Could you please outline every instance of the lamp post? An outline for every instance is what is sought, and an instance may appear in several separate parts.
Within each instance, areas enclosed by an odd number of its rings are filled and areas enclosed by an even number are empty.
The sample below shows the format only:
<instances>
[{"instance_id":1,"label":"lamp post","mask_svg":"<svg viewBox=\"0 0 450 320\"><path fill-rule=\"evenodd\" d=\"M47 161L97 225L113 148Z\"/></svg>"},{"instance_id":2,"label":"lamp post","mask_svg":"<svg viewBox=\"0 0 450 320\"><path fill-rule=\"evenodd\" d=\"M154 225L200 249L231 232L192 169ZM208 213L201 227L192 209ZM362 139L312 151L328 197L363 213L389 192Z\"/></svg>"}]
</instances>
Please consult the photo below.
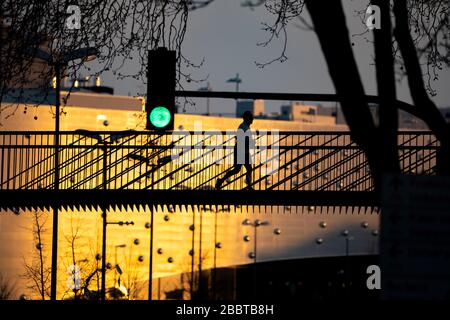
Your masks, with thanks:
<instances>
[{"instance_id":1,"label":"lamp post","mask_svg":"<svg viewBox=\"0 0 450 320\"><path fill-rule=\"evenodd\" d=\"M354 239L354 237L349 235L349 231L345 229L341 233L341 234L345 239L345 284L346 288L347 296L349 295L349 291L350 273L349 252L349 242Z\"/></svg>"},{"instance_id":2,"label":"lamp post","mask_svg":"<svg viewBox=\"0 0 450 320\"><path fill-rule=\"evenodd\" d=\"M105 300L106 292L106 228L108 223L107 220L107 216L106 207L102 206L102 263L101 272L102 276L101 285L101 300ZM74 130L77 134L97 140L98 144L102 144L103 158L103 163L102 174L103 178L102 187L106 191L107 183L107 141L99 134L92 133L88 130L80 129ZM127 224L131 224L128 221ZM110 222L114 225L115 223Z\"/></svg>"},{"instance_id":3,"label":"lamp post","mask_svg":"<svg viewBox=\"0 0 450 320\"><path fill-rule=\"evenodd\" d=\"M216 297L216 290L217 272L216 268L217 266L216 262L217 260L217 249L220 248L219 244L217 241L217 224L218 212L217 207L214 211L215 215L214 220L214 245L215 243L214 250L214 259L213 278L213 298L215 301Z\"/></svg>"},{"instance_id":4,"label":"lamp post","mask_svg":"<svg viewBox=\"0 0 450 320\"><path fill-rule=\"evenodd\" d=\"M350 274L351 270L350 270L349 253L349 242L355 238L352 236L348 236L345 238L346 242L346 289L348 297L350 294L350 278L351 280Z\"/></svg>"},{"instance_id":5,"label":"lamp post","mask_svg":"<svg viewBox=\"0 0 450 320\"><path fill-rule=\"evenodd\" d=\"M236 91L238 94L239 90L239 84L242 83L242 79L239 77L239 73L238 72L234 78L227 79L227 83L235 83L236 85ZM236 99L236 111L237 109L238 103L238 99Z\"/></svg>"},{"instance_id":6,"label":"lamp post","mask_svg":"<svg viewBox=\"0 0 450 320\"><path fill-rule=\"evenodd\" d=\"M242 79L239 77L239 73L238 72L234 78L227 79L227 83L236 83L236 92L239 92L239 84L242 83Z\"/></svg>"},{"instance_id":7,"label":"lamp post","mask_svg":"<svg viewBox=\"0 0 450 320\"><path fill-rule=\"evenodd\" d=\"M115 224L120 226L127 225L134 225L134 221L123 221L107 222L107 211L105 206L102 206L102 264L101 271L102 275L101 288L101 300L105 300L106 294L106 250L107 228L107 224ZM103 178L102 185L103 190L107 190L108 169L107 164L107 149L108 141L102 138L100 134L90 132L89 130L82 129L78 129L74 131L79 135L91 138L97 140L98 144L102 145L103 157L103 163L102 174ZM115 136L111 136L111 143L116 141L122 137L126 135L132 134L132 132L125 131L124 133Z\"/></svg>"},{"instance_id":8,"label":"lamp post","mask_svg":"<svg viewBox=\"0 0 450 320\"><path fill-rule=\"evenodd\" d=\"M107 219L106 212L106 208L103 208L102 217L103 221L102 244L102 263L101 272L102 276L101 287L101 300L105 301L106 297L106 268L107 270L106 263L106 227L111 224L114 225L124 226L125 225L134 225L134 221L116 221L108 222Z\"/></svg>"},{"instance_id":9,"label":"lamp post","mask_svg":"<svg viewBox=\"0 0 450 320\"><path fill-rule=\"evenodd\" d=\"M149 260L149 278L148 297L148 301L152 300L152 296L153 286L152 282L153 278L153 246L154 226L154 213L153 206L150 206L150 210L151 218L149 229L150 227L150 242L149 247L150 245L149 252L150 257ZM153 188L153 169L152 171L152 190Z\"/></svg>"},{"instance_id":10,"label":"lamp post","mask_svg":"<svg viewBox=\"0 0 450 320\"><path fill-rule=\"evenodd\" d=\"M202 209L199 210L200 220L199 240L199 269L198 292L198 297L201 297L202 293L202 248L202 230L203 224L202 220L203 216L202 213Z\"/></svg>"},{"instance_id":11,"label":"lamp post","mask_svg":"<svg viewBox=\"0 0 450 320\"><path fill-rule=\"evenodd\" d=\"M198 91L203 91L210 92L212 89L209 82L207 82L207 86L205 87L199 88ZM207 114L209 117L210 113L210 98L208 95L207 100Z\"/></svg>"},{"instance_id":12,"label":"lamp post","mask_svg":"<svg viewBox=\"0 0 450 320\"><path fill-rule=\"evenodd\" d=\"M150 206L150 224L145 227L150 229L149 254L149 271L148 296L148 300L151 301L152 300L153 284L153 261L154 231L154 210L153 206ZM152 163L151 178L151 190L155 189L154 188L154 174L156 165ZM150 156L151 159L153 159L152 155L154 155L156 151L157 150L153 150L151 155ZM158 301L159 299L159 290L160 286L158 285ZM158 279L158 283L159 283L159 277Z\"/></svg>"},{"instance_id":13,"label":"lamp post","mask_svg":"<svg viewBox=\"0 0 450 320\"><path fill-rule=\"evenodd\" d=\"M194 292L194 267L195 251L194 253L195 245L195 208L193 208L192 223L191 228L190 228L192 232L192 236L191 240L192 244L191 255L191 270L190 289L190 299L193 300Z\"/></svg>"},{"instance_id":14,"label":"lamp post","mask_svg":"<svg viewBox=\"0 0 450 320\"><path fill-rule=\"evenodd\" d=\"M108 225L107 218L107 211L106 206L102 206L102 265L101 300L105 301L106 293L106 241L107 223ZM103 190L106 190L107 186L107 150L106 146L107 142L103 140L102 152L103 150L103 168L102 172L103 180Z\"/></svg>"},{"instance_id":15,"label":"lamp post","mask_svg":"<svg viewBox=\"0 0 450 320\"><path fill-rule=\"evenodd\" d=\"M254 270L254 298L256 298L257 294L257 290L256 286L257 282L257 228L261 226L264 226L269 225L269 221L262 221L258 219L254 220L254 222L251 222L251 221L247 219L243 221L243 225L249 225L253 226L254 230L254 245L253 254L250 254L250 257L253 258Z\"/></svg>"},{"instance_id":16,"label":"lamp post","mask_svg":"<svg viewBox=\"0 0 450 320\"><path fill-rule=\"evenodd\" d=\"M45 61L48 65L53 67L56 76L55 95L55 124L54 147L55 150L54 161L55 172L54 177L54 190L59 190L59 151L60 129L60 102L61 80L61 69L67 66L70 61L81 59L85 61L90 61L96 58L98 51L96 48L88 47L86 48L81 48L68 53L62 54L61 58L54 59L51 54L39 48L30 49L30 48L25 49L25 53L35 58ZM58 233L58 206L54 204L53 209L52 242L52 255L51 278L51 300L56 300L57 288L57 255Z\"/></svg>"}]
</instances>

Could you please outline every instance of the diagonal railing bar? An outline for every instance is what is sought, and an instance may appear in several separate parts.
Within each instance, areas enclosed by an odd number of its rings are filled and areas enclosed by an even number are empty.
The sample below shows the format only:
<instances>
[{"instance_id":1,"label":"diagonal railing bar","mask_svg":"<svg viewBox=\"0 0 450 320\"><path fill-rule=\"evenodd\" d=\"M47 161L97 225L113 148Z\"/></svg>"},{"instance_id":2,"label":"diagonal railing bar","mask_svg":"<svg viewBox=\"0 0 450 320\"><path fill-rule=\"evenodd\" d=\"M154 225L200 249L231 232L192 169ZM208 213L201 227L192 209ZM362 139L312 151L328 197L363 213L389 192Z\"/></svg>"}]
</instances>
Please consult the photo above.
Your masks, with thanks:
<instances>
[{"instance_id":1,"label":"diagonal railing bar","mask_svg":"<svg viewBox=\"0 0 450 320\"><path fill-rule=\"evenodd\" d=\"M318 147L312 147L307 151L292 159L287 162L286 162L279 168L282 169L289 168L291 165L306 157L311 154L316 150L320 149L320 147L323 147L332 142L340 137L341 136L337 136L332 139L324 143L322 146ZM272 184L268 190L273 190L277 187L283 184L287 181L294 177L295 177L304 172L305 168L306 167L302 167L304 168L298 169L296 173L292 173L288 176L274 184ZM329 154L328 156L330 157L335 154L336 154L342 150L332 150ZM346 146L350 146L354 144L353 143L351 143ZM327 155L326 156L322 158L326 159Z\"/></svg>"},{"instance_id":2,"label":"diagonal railing bar","mask_svg":"<svg viewBox=\"0 0 450 320\"><path fill-rule=\"evenodd\" d=\"M143 163L141 163L145 160L147 166L155 166L151 162L160 155L166 152L168 150L161 148L159 149L156 147L156 151L152 151L148 157L142 156L144 159L138 160L140 159L130 159L130 155L140 155L140 151L143 149L138 150L135 152L130 152L125 156L118 160L112 163L108 168L111 169L125 162L129 163L130 160L134 160L136 161L132 166L127 166L126 169L122 169L119 173L115 175L110 177L107 181L108 185L109 184L115 181L136 169L141 167ZM152 146L157 146L156 142L165 135L160 135L153 139L149 145ZM183 140L187 136L183 136L177 140L170 143L169 147ZM140 179L136 179L136 181L142 179L142 175ZM119 188L123 188L122 184ZM142 150L146 150L145 148Z\"/></svg>"},{"instance_id":3,"label":"diagonal railing bar","mask_svg":"<svg viewBox=\"0 0 450 320\"><path fill-rule=\"evenodd\" d=\"M135 155L139 155L142 149L131 149L132 151L125 155L123 155L112 162L108 162L107 169L108 171L113 168L121 164L125 163L129 163L131 156ZM106 184L108 185L119 178L120 176L125 174L141 166L141 163L134 163L133 165L129 166L124 170L123 170L117 175L106 178ZM162 136L157 136L151 140L144 143L144 146L154 146L156 141ZM111 148L114 149L116 154L121 150L131 150L129 149L125 149ZM96 189L100 189L103 187L99 185L93 188ZM101 172L96 172L95 176L101 175ZM151 160L150 158L147 160Z\"/></svg>"},{"instance_id":4,"label":"diagonal railing bar","mask_svg":"<svg viewBox=\"0 0 450 320\"><path fill-rule=\"evenodd\" d=\"M100 155L90 161L85 163L81 166L77 168L75 172L71 176L61 174L68 166L73 164L81 159L90 155L90 154L94 154L97 149L93 149L87 148L83 145L79 145L78 148L83 150L75 156L70 158L69 160L64 161L60 163L60 182L61 184L65 182L69 179L93 164L100 163L101 159L102 159ZM48 171L42 175L40 180L38 180L39 177L29 182L30 183L22 188L26 190L29 185L34 185L39 184L43 180L53 175L53 171ZM61 147L60 152L61 156L65 150L65 147ZM41 186L42 189L46 189L46 186ZM98 146L99 144L98 142L93 146ZM70 146L75 146L74 143L71 143ZM126 143L128 141L125 141L122 143ZM81 142L81 139L77 140ZM133 138L131 138L128 140L129 141ZM89 137L85 137L86 139Z\"/></svg>"},{"instance_id":5,"label":"diagonal railing bar","mask_svg":"<svg viewBox=\"0 0 450 320\"><path fill-rule=\"evenodd\" d=\"M405 151L401 153L399 157L399 161L401 162L412 157L412 155L417 153L418 148L414 147L413 149L409 146L406 145L409 144L413 141L417 139L417 134L416 136L412 136L399 145L399 151ZM345 187L342 189L343 191L348 190L352 187L366 182L371 179L371 175L367 169L367 174L360 178L355 180L348 186L349 188ZM426 149L429 148L432 153L436 153L430 148L436 143L436 140L428 143L422 147ZM367 160L363 163L359 163L357 167L359 169L367 165ZM408 172L408 167L403 166L402 169L403 172ZM425 160L431 160L435 157L431 156ZM318 190L323 190L322 188ZM355 169L356 171L356 166Z\"/></svg>"},{"instance_id":6,"label":"diagonal railing bar","mask_svg":"<svg viewBox=\"0 0 450 320\"><path fill-rule=\"evenodd\" d=\"M175 174L188 168L193 164L191 163L187 163L172 171L151 184L146 186L145 189L147 189L165 180L174 174ZM231 138L222 143L220 146L224 146L229 142L235 138L231 136ZM201 143L205 142L208 139L212 137L210 135L208 138L201 141L202 142L196 143L193 147L195 151L195 147ZM194 162L204 157L204 153L203 155L192 160L192 162ZM154 167L154 171L158 170L164 166L166 164L160 166ZM211 153L215 150L214 149L210 149L206 154ZM173 186L169 188L169 189L173 189ZM172 164L169 161L168 165Z\"/></svg>"},{"instance_id":7,"label":"diagonal railing bar","mask_svg":"<svg viewBox=\"0 0 450 320\"><path fill-rule=\"evenodd\" d=\"M113 150L108 154L111 159L111 155L118 153L119 150L126 150L132 149L132 151L122 157L118 158L113 162L108 162L107 171L118 165L127 161L129 161L128 157L132 155L138 155L141 150L145 150L145 146L146 147L151 146L155 146L155 142L163 136L166 135L156 135L152 140L148 140L143 146L144 148L135 148L131 147L122 149L117 147L124 146L124 144L131 141L137 138L133 137L120 145L112 145L110 149ZM127 172L131 171L141 165L137 163L133 165L126 168L125 172L121 172L121 175L123 175ZM117 175L110 177L105 183L109 184L121 177ZM101 171L97 171L97 172L90 176L85 179L91 180L96 177L100 176L102 173ZM102 161L102 156L98 156L96 162ZM74 185L71 189L75 189L83 183L78 184L80 185ZM94 189L101 189L101 185L97 185ZM164 152L164 150L161 150L156 154ZM111 134L110 138L113 136ZM150 158L147 160L151 160Z\"/></svg>"},{"instance_id":8,"label":"diagonal railing bar","mask_svg":"<svg viewBox=\"0 0 450 320\"><path fill-rule=\"evenodd\" d=\"M364 152L360 150L356 151L358 152L352 154L352 155L345 158L341 158L331 166L329 166L325 169L320 171L320 174L315 175L294 186L293 189L295 190L300 189L318 179L315 177L322 177L327 175L346 164L352 160L364 154ZM335 155L342 151L340 150L336 150L328 153L323 157L312 163L306 166L301 169L298 175L307 171L313 168L317 165L324 160L331 158ZM341 181L339 180L333 180L332 183ZM340 175L338 179L341 179L342 175ZM327 189L327 186L322 186L326 189ZM346 171L345 175L346 174L350 171Z\"/></svg>"},{"instance_id":9,"label":"diagonal railing bar","mask_svg":"<svg viewBox=\"0 0 450 320\"><path fill-rule=\"evenodd\" d=\"M72 178L75 178L78 174L82 172L88 168L94 166L95 164L99 165L103 160L103 156L100 152L94 153L101 149L94 149L93 154L97 157L71 171L67 175L62 175L60 179L61 183L63 183ZM95 174L84 178L71 185L68 189L76 189L93 179L101 175L101 171L97 170ZM135 137L131 137L127 136L128 139L124 141L122 140L119 145L125 145L129 142L135 139ZM108 150L107 156L111 157L113 154L117 153L117 149L111 147L109 152ZM64 168L70 165L66 162L63 162ZM94 145L98 146L102 144L99 142ZM105 140L111 137L112 136L107 136L109 137L105 137ZM70 164L75 163L72 160Z\"/></svg>"},{"instance_id":10,"label":"diagonal railing bar","mask_svg":"<svg viewBox=\"0 0 450 320\"><path fill-rule=\"evenodd\" d=\"M243 178L245 175L243 172L242 174L238 174L235 178L231 179L230 180L229 182L223 185L224 187L233 183ZM297 148L303 143L312 139L313 138L312 134L310 137L300 142L293 146L290 147L292 148ZM267 175L263 177L252 182L251 186L253 186L257 183L270 176ZM279 147L284 151L279 155L281 156L285 154L287 154L287 152L289 148L285 148L281 146ZM337 136L325 143L330 143L335 140L340 139L338 138L342 135L338 134ZM262 167L264 165L262 164L261 164L254 166L253 171L258 169ZM281 169L285 169L288 165L284 164ZM274 156L271 157L265 161L273 160ZM289 164L295 163L295 159L294 161L289 161ZM302 158L301 154L298 158ZM303 148L307 148L306 146ZM230 167L229 170L231 169Z\"/></svg>"},{"instance_id":11,"label":"diagonal railing bar","mask_svg":"<svg viewBox=\"0 0 450 320\"><path fill-rule=\"evenodd\" d=\"M338 176L335 180L328 182L317 189L320 191L326 190L334 184L339 183L343 181L348 177L362 169L367 168L368 163L366 158L363 162L359 162L344 173ZM354 180L350 185L347 184L340 188L341 191L347 190L356 189L357 185L362 184L371 180L371 176L368 169L367 174ZM361 151L356 154L347 160L352 160L356 157L360 156L364 156L364 153ZM403 147L406 144L413 140L415 138L411 138L400 145L399 148ZM399 158L400 162L404 156L402 154ZM372 189L372 184L370 184ZM366 189L368 188L363 188Z\"/></svg>"},{"instance_id":12,"label":"diagonal railing bar","mask_svg":"<svg viewBox=\"0 0 450 320\"><path fill-rule=\"evenodd\" d=\"M141 174L134 178L126 184L121 187L123 189L141 180L142 179L147 177L154 172L161 169L166 165L171 163L171 160L167 163L153 165L152 169L151 169L147 171L143 174ZM187 137L187 135L186 135L170 144L174 149L177 142L178 143ZM163 178L157 181L156 181L150 185L146 185L144 189L149 189L147 188L152 187L163 179L165 179L165 177L163 177ZM167 149L163 149L156 155L159 155L165 152L170 151L171 151L171 148ZM196 144L197 145L204 142L205 141L211 137L209 137L204 139ZM183 148L182 151L178 154L179 156L183 154ZM172 173L168 175L170 175L174 173L173 171Z\"/></svg>"},{"instance_id":13,"label":"diagonal railing bar","mask_svg":"<svg viewBox=\"0 0 450 320\"><path fill-rule=\"evenodd\" d=\"M325 160L330 159L334 156L338 154L342 150L333 150L327 153L319 159L303 167L297 171L293 174L289 175L282 183L284 183L292 179L292 178L300 176L303 172L304 176L309 171L322 162L327 161ZM321 171L318 176L326 176L327 174L332 172L343 164L347 163L347 162L353 158L346 159L341 159L336 162L331 166L327 166L327 168ZM306 186L315 180L312 178L307 178L301 183L299 183L297 178L297 183L294 184L293 189L296 190L300 189ZM310 152L305 153L302 158L311 155L313 151L308 151Z\"/></svg>"},{"instance_id":14,"label":"diagonal railing bar","mask_svg":"<svg viewBox=\"0 0 450 320\"><path fill-rule=\"evenodd\" d=\"M371 175L370 174L366 174L365 176L352 182L350 185L344 187L339 191L348 191L354 188L356 189L359 184L362 184L372 179ZM426 170L424 170L421 174L425 175L429 175L436 172L433 171L435 170L435 166L430 166L430 168ZM427 160L431 160L431 159L435 158L435 152L434 155L426 156L426 159L424 157L424 161L421 161L422 165L428 162L425 161ZM412 174L411 170L405 170L405 168L402 170L404 174ZM419 163L412 169L415 169L419 167L420 163ZM321 192L321 189L317 190Z\"/></svg>"},{"instance_id":15,"label":"diagonal railing bar","mask_svg":"<svg viewBox=\"0 0 450 320\"><path fill-rule=\"evenodd\" d=\"M347 191L353 189L357 189L357 186L366 182L372 179L372 178L368 170L366 174L358 179L356 179L349 184L345 186L340 190ZM399 161L401 162L406 159L409 159L412 155L417 153L416 149L411 149L407 148L406 144L411 142L415 138L413 137L400 145L399 148L401 150L406 150L399 157ZM422 165L435 158L436 154L434 150L430 149L430 155L426 156L421 160L415 162L415 166L418 167L422 164ZM367 166L367 159L366 161L357 165L358 166L351 169L355 171L357 170ZM401 167L404 173L408 173L410 168L411 163L410 165ZM431 147L436 141L427 144L423 147ZM326 189L324 188L319 188L319 191Z\"/></svg>"}]
</instances>

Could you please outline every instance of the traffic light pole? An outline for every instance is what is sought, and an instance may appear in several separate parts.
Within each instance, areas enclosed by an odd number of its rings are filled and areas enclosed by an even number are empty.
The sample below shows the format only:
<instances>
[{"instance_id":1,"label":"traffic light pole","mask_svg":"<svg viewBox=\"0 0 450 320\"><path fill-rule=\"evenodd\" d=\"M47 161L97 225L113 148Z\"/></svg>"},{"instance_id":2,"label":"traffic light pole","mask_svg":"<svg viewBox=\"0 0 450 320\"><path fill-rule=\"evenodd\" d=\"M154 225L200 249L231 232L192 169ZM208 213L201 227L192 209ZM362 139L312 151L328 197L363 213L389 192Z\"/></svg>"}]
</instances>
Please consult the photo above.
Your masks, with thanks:
<instances>
[{"instance_id":1,"label":"traffic light pole","mask_svg":"<svg viewBox=\"0 0 450 320\"><path fill-rule=\"evenodd\" d=\"M149 256L150 254L149 263L149 276L148 295L148 300L150 301L152 300L153 284L153 246L154 226L154 215L153 206L150 206L150 212L151 216L150 225L150 249Z\"/></svg>"},{"instance_id":2,"label":"traffic light pole","mask_svg":"<svg viewBox=\"0 0 450 320\"><path fill-rule=\"evenodd\" d=\"M54 178L54 188L56 191L59 190L59 157L60 123L60 98L61 66L57 63L53 66L56 74L55 101L55 128L54 147L55 151L54 160L54 167L55 171ZM54 205L53 208L52 240L51 284L50 297L51 300L56 300L57 294L57 279L58 235L58 205Z\"/></svg>"},{"instance_id":3,"label":"traffic light pole","mask_svg":"<svg viewBox=\"0 0 450 320\"><path fill-rule=\"evenodd\" d=\"M167 50L167 48L157 48L159 49L149 51L148 56L147 85L147 97L145 109L146 113L146 129L158 132L172 130L174 126L175 104L176 68L176 52ZM151 206L150 211L151 216L150 229L149 269L148 300L152 300L153 286L153 273L154 217L154 208ZM153 192L154 174L154 168L152 168L151 178L152 186L151 188Z\"/></svg>"},{"instance_id":4,"label":"traffic light pole","mask_svg":"<svg viewBox=\"0 0 450 320\"><path fill-rule=\"evenodd\" d=\"M101 271L102 275L101 288L101 299L103 302L106 298L106 244L107 222L107 213L106 206L102 206L102 264ZM107 182L107 152L106 143L105 141L102 147L103 157L103 189L106 190Z\"/></svg>"}]
</instances>

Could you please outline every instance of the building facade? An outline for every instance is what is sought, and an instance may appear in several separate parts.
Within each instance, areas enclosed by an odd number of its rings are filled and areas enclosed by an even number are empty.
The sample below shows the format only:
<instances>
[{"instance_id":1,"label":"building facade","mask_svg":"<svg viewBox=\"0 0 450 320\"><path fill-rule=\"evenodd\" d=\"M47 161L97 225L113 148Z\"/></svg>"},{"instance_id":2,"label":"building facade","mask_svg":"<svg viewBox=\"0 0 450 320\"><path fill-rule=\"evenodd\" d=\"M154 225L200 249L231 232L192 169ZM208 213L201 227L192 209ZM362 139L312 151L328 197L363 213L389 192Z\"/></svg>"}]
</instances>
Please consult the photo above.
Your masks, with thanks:
<instances>
[{"instance_id":1,"label":"building facade","mask_svg":"<svg viewBox=\"0 0 450 320\"><path fill-rule=\"evenodd\" d=\"M134 226L109 225L107 231L107 287L124 287L132 299L146 299L148 290L150 247L150 228L153 228L153 299L190 298L198 291L210 297L213 290L216 298L238 298L243 296L251 283L253 265L261 266L259 278L267 293L270 286L281 285L287 281L279 273L285 261L287 273L298 268L297 261L313 261L333 265L333 270L328 270L330 279L338 277L345 265L338 257L351 256L355 257L376 256L378 251L379 212L373 208L293 207L280 206L266 207L227 206L223 207L198 206L178 208L170 207L154 207L154 225L150 226L150 207L107 212L109 221L134 221ZM0 214L0 271L7 277L16 281L18 294L25 294L33 298L40 298L32 286L32 280L26 273L27 268L37 268L40 252L44 257L44 265L49 268L51 252L51 222L49 212L7 211ZM79 268L82 281L88 278L98 267L101 250L101 211L71 211L61 210L59 232L58 298L67 299L73 295L72 269ZM66 132L78 129L109 130L144 129L146 117L142 111L142 99L136 98L96 95L84 93L72 93L61 118L61 129ZM19 105L14 115L2 120L2 131L17 130L32 131L53 130L55 121L50 106L43 105L31 110L24 105ZM175 120L175 128L186 130L235 130L242 120L237 118L220 118L178 114ZM328 125L291 121L262 120L256 119L252 127L261 130L300 131L347 131L347 126ZM309 288L301 278L282 288L287 292ZM257 230L246 222L258 220L267 222ZM93 291L99 286L98 278L93 276L90 285ZM42 225L40 242L36 244L36 227ZM353 274L361 274L366 265L364 261ZM123 272L121 276L113 267L117 264ZM307 161L300 166L309 166ZM332 286L343 286L341 282ZM347 234L352 236L350 243Z\"/></svg>"}]
</instances>

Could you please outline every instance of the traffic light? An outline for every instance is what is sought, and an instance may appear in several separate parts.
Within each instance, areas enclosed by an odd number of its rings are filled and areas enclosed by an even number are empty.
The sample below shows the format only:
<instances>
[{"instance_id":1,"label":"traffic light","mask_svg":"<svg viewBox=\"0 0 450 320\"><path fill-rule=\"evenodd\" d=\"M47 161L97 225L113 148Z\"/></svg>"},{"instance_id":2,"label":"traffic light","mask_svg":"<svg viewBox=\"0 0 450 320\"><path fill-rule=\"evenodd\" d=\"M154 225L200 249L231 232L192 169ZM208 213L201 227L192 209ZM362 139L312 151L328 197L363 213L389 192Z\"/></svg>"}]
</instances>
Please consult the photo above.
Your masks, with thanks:
<instances>
[{"instance_id":1,"label":"traffic light","mask_svg":"<svg viewBox=\"0 0 450 320\"><path fill-rule=\"evenodd\" d=\"M175 104L176 65L176 52L167 50L167 48L157 48L159 49L149 51L148 76L147 86L146 121L146 130L160 131L173 130L174 126Z\"/></svg>"}]
</instances>

